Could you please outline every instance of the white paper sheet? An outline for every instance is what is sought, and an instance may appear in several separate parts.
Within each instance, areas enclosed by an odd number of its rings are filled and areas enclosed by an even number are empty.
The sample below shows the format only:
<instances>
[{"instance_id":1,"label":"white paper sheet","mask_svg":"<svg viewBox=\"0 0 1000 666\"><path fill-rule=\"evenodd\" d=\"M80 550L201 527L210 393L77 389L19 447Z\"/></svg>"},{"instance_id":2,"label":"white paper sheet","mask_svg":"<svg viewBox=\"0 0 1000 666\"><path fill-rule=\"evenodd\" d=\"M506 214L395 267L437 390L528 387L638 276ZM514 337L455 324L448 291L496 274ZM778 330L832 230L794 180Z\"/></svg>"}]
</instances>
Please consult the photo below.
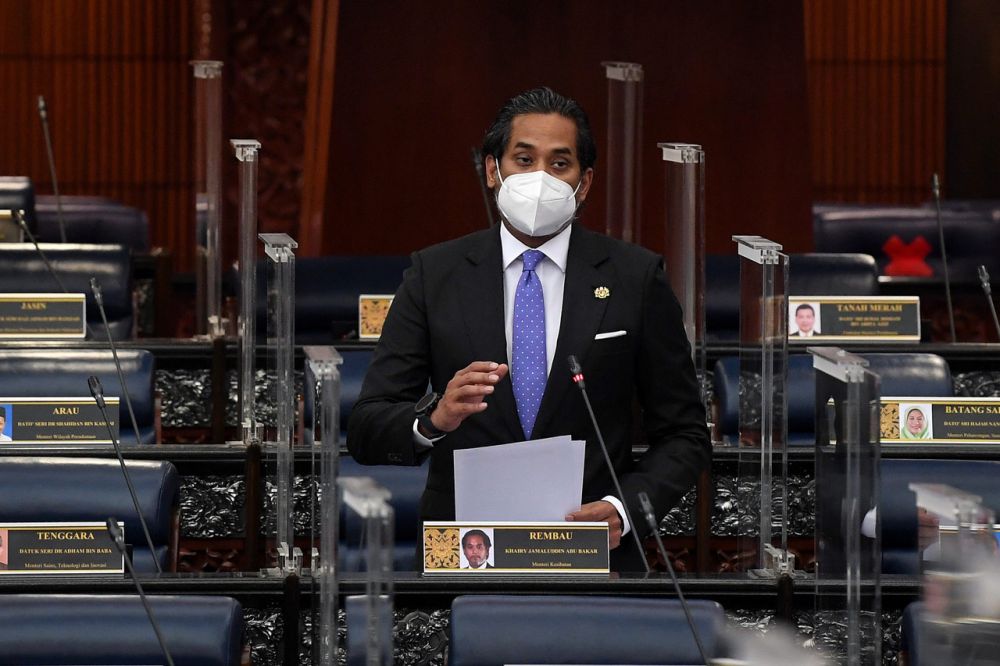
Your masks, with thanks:
<instances>
[{"instance_id":1,"label":"white paper sheet","mask_svg":"<svg viewBox=\"0 0 1000 666\"><path fill-rule=\"evenodd\" d=\"M551 438L454 451L455 477L456 521L563 521L566 515L579 509L581 504L585 448L585 441L572 441L569 435Z\"/></svg>"}]
</instances>

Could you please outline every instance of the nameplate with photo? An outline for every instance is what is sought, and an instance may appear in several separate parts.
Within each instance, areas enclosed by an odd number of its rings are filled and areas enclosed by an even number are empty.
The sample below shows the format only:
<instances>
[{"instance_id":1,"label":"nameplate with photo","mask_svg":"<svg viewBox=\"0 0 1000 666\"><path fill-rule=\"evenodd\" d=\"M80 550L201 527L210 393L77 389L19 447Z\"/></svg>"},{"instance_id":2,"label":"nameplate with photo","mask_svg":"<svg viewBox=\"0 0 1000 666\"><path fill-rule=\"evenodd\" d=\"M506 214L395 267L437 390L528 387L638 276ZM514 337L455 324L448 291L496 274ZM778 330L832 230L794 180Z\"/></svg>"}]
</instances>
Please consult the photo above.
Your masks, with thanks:
<instances>
[{"instance_id":1,"label":"nameplate with photo","mask_svg":"<svg viewBox=\"0 0 1000 666\"><path fill-rule=\"evenodd\" d=\"M424 574L609 574L608 524L601 522L482 522L478 523L427 521L423 527Z\"/></svg>"},{"instance_id":2,"label":"nameplate with photo","mask_svg":"<svg viewBox=\"0 0 1000 666\"><path fill-rule=\"evenodd\" d=\"M80 575L107 574L124 574L124 561L104 523L71 522L67 523L48 523L14 523L0 524L0 574Z\"/></svg>"},{"instance_id":3,"label":"nameplate with photo","mask_svg":"<svg viewBox=\"0 0 1000 666\"><path fill-rule=\"evenodd\" d=\"M920 342L920 297L846 296L790 296L788 300L788 318L789 342L814 344L818 342Z\"/></svg>"},{"instance_id":4,"label":"nameplate with photo","mask_svg":"<svg viewBox=\"0 0 1000 666\"><path fill-rule=\"evenodd\" d=\"M27 398L0 397L0 447L7 445L35 445L112 444L107 425L100 410L92 398L45 397ZM119 432L119 397L105 397L112 432L117 440Z\"/></svg>"},{"instance_id":5,"label":"nameplate with photo","mask_svg":"<svg viewBox=\"0 0 1000 666\"><path fill-rule=\"evenodd\" d=\"M83 339L86 335L86 299L83 293L64 294L60 293L0 293L0 339Z\"/></svg>"},{"instance_id":6,"label":"nameplate with photo","mask_svg":"<svg viewBox=\"0 0 1000 666\"><path fill-rule=\"evenodd\" d=\"M383 326L394 297L393 295L368 295L364 294L359 296L359 321L358 328L359 338L363 340L376 340L380 338Z\"/></svg>"},{"instance_id":7,"label":"nameplate with photo","mask_svg":"<svg viewBox=\"0 0 1000 666\"><path fill-rule=\"evenodd\" d=\"M882 397L881 402L881 415L880 432L882 444L1000 444L1000 398L972 398Z\"/></svg>"}]
</instances>

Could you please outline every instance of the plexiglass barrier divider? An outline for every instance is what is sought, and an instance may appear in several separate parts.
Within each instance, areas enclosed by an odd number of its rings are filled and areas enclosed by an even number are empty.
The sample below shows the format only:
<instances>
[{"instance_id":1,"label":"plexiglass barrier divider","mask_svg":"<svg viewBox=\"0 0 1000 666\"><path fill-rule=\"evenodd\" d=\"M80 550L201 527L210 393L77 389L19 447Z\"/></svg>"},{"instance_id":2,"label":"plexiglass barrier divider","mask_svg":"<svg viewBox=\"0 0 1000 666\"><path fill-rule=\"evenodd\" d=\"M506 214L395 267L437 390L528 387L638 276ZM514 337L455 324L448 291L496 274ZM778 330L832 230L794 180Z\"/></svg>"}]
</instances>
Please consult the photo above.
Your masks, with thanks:
<instances>
[{"instance_id":1,"label":"plexiglass barrier divider","mask_svg":"<svg viewBox=\"0 0 1000 666\"><path fill-rule=\"evenodd\" d=\"M221 217L222 94L221 89L222 61L191 61L195 82L195 161L196 199L195 203L197 279L196 291L197 333L217 337L225 334L221 285Z\"/></svg>"},{"instance_id":2,"label":"plexiglass barrier divider","mask_svg":"<svg viewBox=\"0 0 1000 666\"><path fill-rule=\"evenodd\" d=\"M301 567L301 551L294 546L294 476L292 447L294 432L294 419L296 396L294 381L295 250L297 243L285 233L258 235L263 244L267 261L268 361L268 401L274 415L273 440L266 436L266 452L274 455L276 461L273 482L275 490L275 541L278 551L278 573L297 573Z\"/></svg>"},{"instance_id":3,"label":"plexiglass barrier divider","mask_svg":"<svg viewBox=\"0 0 1000 666\"><path fill-rule=\"evenodd\" d=\"M996 648L1000 641L1000 601L996 592L1000 587L1000 562L998 554L998 536L1000 530L993 510L983 504L982 497L944 484L912 483L908 486L917 496L919 546L924 560L923 611L917 623L917 635L913 637L911 652L919 651L921 663L993 665L1000 664L1000 655Z\"/></svg>"},{"instance_id":4,"label":"plexiglass barrier divider","mask_svg":"<svg viewBox=\"0 0 1000 666\"><path fill-rule=\"evenodd\" d=\"M374 666L390 666L393 662L393 585L394 513L389 501L391 496L388 490L380 486L368 477L341 477L339 481L343 504L361 520L363 535L363 557L366 583L365 594L346 599L348 646L348 663L364 663Z\"/></svg>"},{"instance_id":5,"label":"plexiglass barrier divider","mask_svg":"<svg viewBox=\"0 0 1000 666\"><path fill-rule=\"evenodd\" d=\"M605 174L607 185L606 220L606 231L609 236L638 244L641 242L641 151L643 131L642 115L643 99L643 70L641 64L622 62L602 62L608 83L608 142Z\"/></svg>"},{"instance_id":6,"label":"plexiglass barrier divider","mask_svg":"<svg viewBox=\"0 0 1000 666\"><path fill-rule=\"evenodd\" d=\"M257 187L260 143L255 140L230 140L239 164L240 188L239 241L240 306L238 323L239 365L238 386L241 441L244 446L260 441L259 425L256 421L255 392L256 326L256 254L257 232Z\"/></svg>"},{"instance_id":7,"label":"plexiglass barrier divider","mask_svg":"<svg viewBox=\"0 0 1000 666\"><path fill-rule=\"evenodd\" d=\"M881 531L878 525L880 437L880 385L878 376L867 369L866 359L836 348L810 347L816 379L816 436L815 459L816 501L816 616L815 639L817 647L844 664L875 666L881 664Z\"/></svg>"},{"instance_id":8,"label":"plexiglass barrier divider","mask_svg":"<svg viewBox=\"0 0 1000 666\"><path fill-rule=\"evenodd\" d=\"M739 521L738 546L749 570L756 576L773 577L794 574L794 557L789 554L787 542L787 476L788 470L786 405L787 353L787 307L788 257L781 252L782 246L760 236L734 236L740 261L740 321L738 483L737 496Z\"/></svg>"},{"instance_id":9,"label":"plexiglass barrier divider","mask_svg":"<svg viewBox=\"0 0 1000 666\"><path fill-rule=\"evenodd\" d=\"M705 154L700 145L680 143L660 143L665 170L666 212L666 265L670 283L682 307L684 328L689 341L706 411L706 421L711 412L708 401L710 393L706 374L705 319L705 203Z\"/></svg>"},{"instance_id":10,"label":"plexiglass barrier divider","mask_svg":"<svg viewBox=\"0 0 1000 666\"><path fill-rule=\"evenodd\" d=\"M337 486L340 446L340 397L341 383L340 366L344 360L335 348L327 346L306 346L304 374L304 421L303 444L310 449L312 479L320 479L312 494L310 553L311 557L312 585L319 584L318 616L315 607L315 589L310 599L313 604L314 662L327 666L336 665L338 644L337 635L337 548L339 536L339 495Z\"/></svg>"}]
</instances>

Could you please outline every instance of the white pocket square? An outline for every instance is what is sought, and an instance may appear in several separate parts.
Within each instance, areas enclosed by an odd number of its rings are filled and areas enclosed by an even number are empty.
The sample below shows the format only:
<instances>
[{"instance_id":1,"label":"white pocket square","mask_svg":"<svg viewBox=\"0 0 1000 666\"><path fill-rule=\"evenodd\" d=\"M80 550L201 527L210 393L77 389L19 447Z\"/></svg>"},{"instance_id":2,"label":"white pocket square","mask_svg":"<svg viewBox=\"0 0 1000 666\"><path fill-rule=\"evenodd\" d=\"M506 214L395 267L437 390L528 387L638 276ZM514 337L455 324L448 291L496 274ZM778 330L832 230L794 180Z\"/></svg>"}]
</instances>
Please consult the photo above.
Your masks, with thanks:
<instances>
[{"instance_id":1,"label":"white pocket square","mask_svg":"<svg viewBox=\"0 0 1000 666\"><path fill-rule=\"evenodd\" d=\"M617 331L599 333L595 336L594 340L601 340L619 337L627 335L627 330L619 330Z\"/></svg>"}]
</instances>

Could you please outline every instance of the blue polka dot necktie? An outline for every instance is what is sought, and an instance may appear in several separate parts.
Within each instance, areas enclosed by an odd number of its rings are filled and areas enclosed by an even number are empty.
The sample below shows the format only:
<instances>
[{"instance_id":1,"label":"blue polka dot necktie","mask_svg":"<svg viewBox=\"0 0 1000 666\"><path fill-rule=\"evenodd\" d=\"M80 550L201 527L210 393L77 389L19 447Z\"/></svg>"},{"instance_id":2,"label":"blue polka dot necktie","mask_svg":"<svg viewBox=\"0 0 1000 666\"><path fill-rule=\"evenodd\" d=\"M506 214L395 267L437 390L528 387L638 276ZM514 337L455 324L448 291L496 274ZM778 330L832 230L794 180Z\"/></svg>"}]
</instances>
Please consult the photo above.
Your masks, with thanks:
<instances>
[{"instance_id":1,"label":"blue polka dot necktie","mask_svg":"<svg viewBox=\"0 0 1000 666\"><path fill-rule=\"evenodd\" d=\"M540 250L527 250L522 254L523 270L516 288L513 319L511 373L514 393L518 414L526 438L531 438L534 425L546 383L547 371L545 312L543 288L534 268L545 256Z\"/></svg>"}]
</instances>

